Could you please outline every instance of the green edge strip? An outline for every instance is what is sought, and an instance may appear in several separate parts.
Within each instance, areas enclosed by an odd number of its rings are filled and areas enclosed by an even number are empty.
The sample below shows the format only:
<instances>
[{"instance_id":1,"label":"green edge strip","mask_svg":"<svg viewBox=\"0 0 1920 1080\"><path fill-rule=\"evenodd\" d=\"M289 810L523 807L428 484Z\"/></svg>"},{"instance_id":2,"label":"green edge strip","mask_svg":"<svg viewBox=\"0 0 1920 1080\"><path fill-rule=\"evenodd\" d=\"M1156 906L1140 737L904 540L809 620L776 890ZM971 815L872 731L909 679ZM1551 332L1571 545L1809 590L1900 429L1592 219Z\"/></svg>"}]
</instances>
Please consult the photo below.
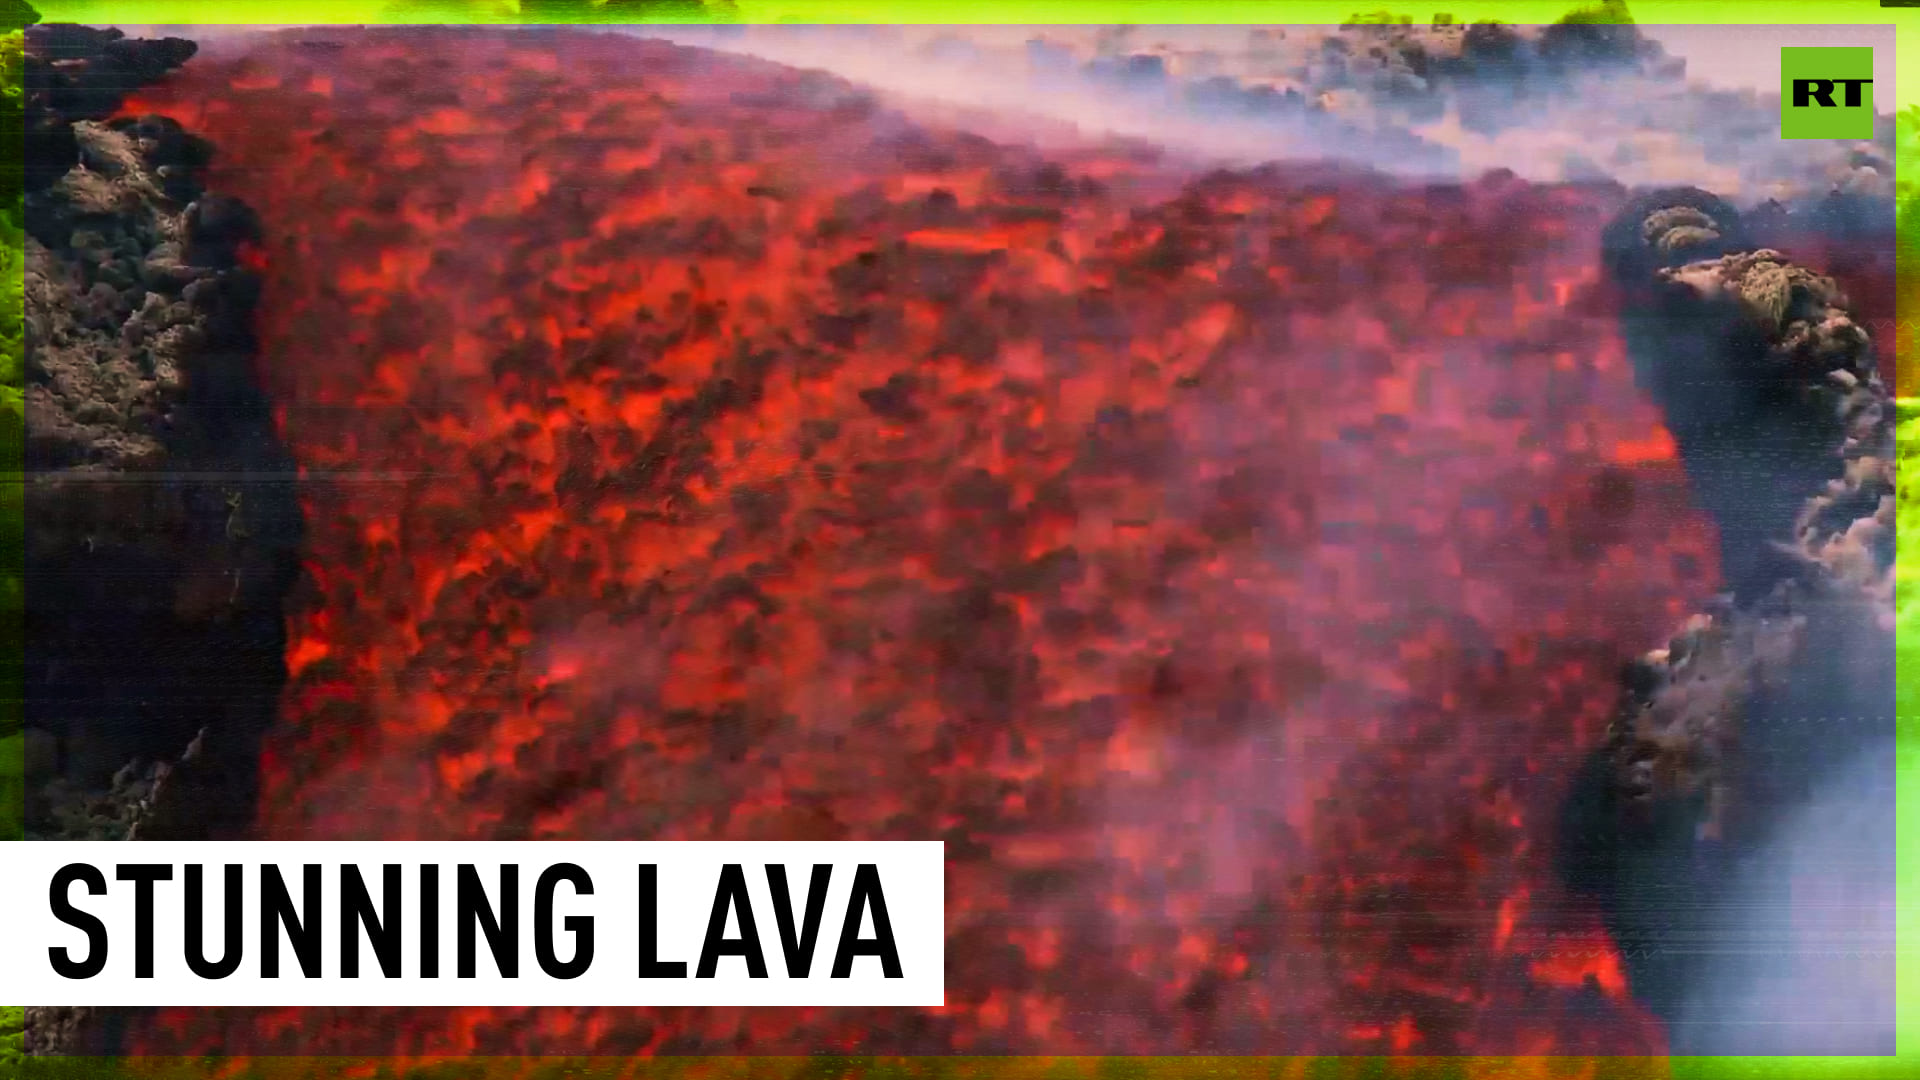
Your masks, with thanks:
<instances>
[{"instance_id":1,"label":"green edge strip","mask_svg":"<svg viewBox=\"0 0 1920 1080\"><path fill-rule=\"evenodd\" d=\"M1212 1080L1228 1077L1342 1080L1383 1077L1619 1080L1663 1076L1724 1080L1814 1076L1890 1078L1912 1075L1920 1042L1920 950L1900 950L1900 1055L1893 1058L1458 1058L1454 1059L1322 1058L677 1058L642 1062L587 1058L477 1058L432 1062L351 1058L272 1058L239 1063L204 1059L41 1059L21 1057L22 1009L0 1005L0 1070L36 1080L118 1077L247 1080L365 1077L371 1080L610 1080L620 1077L702 1080L972 1080L991 1076L1039 1080ZM1203 19L1194 5L1166 0L961 0L882 3L865 0L718 0L702 9L698 0L529 0L524 7L513 0L127 0L44 0L47 21L183 24L444 22L449 23L565 23L703 21L856 23L1243 22L1338 23L1366 7L1366 0L1277 4L1247 0L1210 0ZM23 417L20 36L16 29L0 42L0 126L0 262L0 557L0 840L21 838L24 801L22 702ZM1898 565L1901 940L1920 932L1912 887L1920 851L1914 783L1920 776L1920 602L1920 560L1902 556ZM1882 8L1869 0L1749 0L1733 5L1684 0L1641 0L1633 5L1644 24L1895 23L1902 48L1920 45L1920 12ZM1920 344L1920 311L1915 305L1920 269L1920 105L1902 110L1898 137L1899 269L1896 350L1903 371ZM1459 21L1552 22L1568 11L1567 0L1445 4ZM1908 468L1920 465L1920 399L1901 402L1899 530L1920 529L1920 504L1907 495ZM1905 78L1896 101L1912 101L1917 88Z\"/></svg>"},{"instance_id":2,"label":"green edge strip","mask_svg":"<svg viewBox=\"0 0 1920 1080\"><path fill-rule=\"evenodd\" d=\"M24 383L23 292L24 248L22 185L23 145L21 66L21 34L18 28L9 28L0 49L0 138L5 144L0 151L0 674L0 826L0 840L20 839L23 835L24 757L22 686L23 441L24 437L23 390Z\"/></svg>"},{"instance_id":3,"label":"green edge strip","mask_svg":"<svg viewBox=\"0 0 1920 1080\"><path fill-rule=\"evenodd\" d=\"M18 840L24 836L25 754L23 695L23 491L24 283L23 180L22 35L17 27L7 26L0 42L0 840ZM0 1005L0 1073L17 1064L24 1054L24 1014L18 1005Z\"/></svg>"},{"instance_id":4,"label":"green edge strip","mask_svg":"<svg viewBox=\"0 0 1920 1080\"><path fill-rule=\"evenodd\" d=\"M1553 1058L997 1057L894 1058L819 1056L812 1057L554 1058L475 1057L443 1060L291 1057L230 1061L214 1058L27 1058L19 1080L215 1080L645 1080L1470 1080L1651 1080L1668 1077L1762 1080L1831 1076L1862 1080L1893 1080L1910 1075L1910 1063L1897 1058L1751 1058L1747 1059Z\"/></svg>"}]
</instances>

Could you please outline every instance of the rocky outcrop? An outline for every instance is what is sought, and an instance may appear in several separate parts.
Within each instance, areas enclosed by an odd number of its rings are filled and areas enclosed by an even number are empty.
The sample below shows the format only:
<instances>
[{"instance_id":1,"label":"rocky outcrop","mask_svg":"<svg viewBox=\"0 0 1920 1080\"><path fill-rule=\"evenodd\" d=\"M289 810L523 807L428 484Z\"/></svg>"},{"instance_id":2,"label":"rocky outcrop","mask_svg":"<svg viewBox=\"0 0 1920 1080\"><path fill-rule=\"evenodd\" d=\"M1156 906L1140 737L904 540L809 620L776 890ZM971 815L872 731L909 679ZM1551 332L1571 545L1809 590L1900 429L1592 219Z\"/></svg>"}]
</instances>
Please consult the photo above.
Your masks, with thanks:
<instances>
[{"instance_id":1,"label":"rocky outcrop","mask_svg":"<svg viewBox=\"0 0 1920 1080\"><path fill-rule=\"evenodd\" d=\"M1732 961L1712 954L1766 910L1784 909L1793 874L1760 875L1778 897L1758 894L1737 876L1779 857L1780 836L1841 776L1884 776L1884 789L1846 793L1891 817L1894 692L1894 407L1874 360L1872 344L1836 283L1771 249L1751 247L1734 209L1702 191L1654 192L1619 215L1607 238L1607 262L1623 292L1625 327L1640 383L1660 402L1699 499L1717 518L1728 590L1717 604L1693 617L1670 642L1628 665L1621 704L1607 741L1590 760L1569 808L1562 866L1575 891L1597 898L1626 959L1635 991L1671 1022L1691 1016ZM1891 873L1893 855L1855 837L1833 837L1831 875L1870 884ZM1681 1032L1683 1039L1732 1038L1724 1024L1709 1033ZM1674 1052L1733 1053L1692 1040ZM1870 951L1872 942L1835 939L1830 946Z\"/></svg>"},{"instance_id":2,"label":"rocky outcrop","mask_svg":"<svg viewBox=\"0 0 1920 1080\"><path fill-rule=\"evenodd\" d=\"M165 118L115 116L123 95L193 55L191 42L131 40L114 31L58 26L29 28L26 38L25 352L27 823L28 838L116 839L228 837L244 834L253 810L259 739L284 680L281 603L295 573L300 523L292 462L280 446L254 376L258 359L250 322L259 282L244 260L257 226L247 208L203 191L195 175L210 157L210 146ZM26 1043L31 1054L99 1052L112 1038L86 1010L29 1010Z\"/></svg>"}]
</instances>

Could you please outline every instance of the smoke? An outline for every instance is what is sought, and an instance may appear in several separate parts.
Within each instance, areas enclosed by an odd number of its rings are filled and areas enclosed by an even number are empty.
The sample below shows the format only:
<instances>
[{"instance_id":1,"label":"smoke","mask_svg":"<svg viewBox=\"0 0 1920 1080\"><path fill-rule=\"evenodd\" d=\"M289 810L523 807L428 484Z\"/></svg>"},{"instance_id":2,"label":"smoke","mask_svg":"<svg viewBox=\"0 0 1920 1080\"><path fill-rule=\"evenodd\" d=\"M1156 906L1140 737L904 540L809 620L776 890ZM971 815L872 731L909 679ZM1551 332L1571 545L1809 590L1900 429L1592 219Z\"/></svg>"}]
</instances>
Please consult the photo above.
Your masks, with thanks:
<instances>
[{"instance_id":1,"label":"smoke","mask_svg":"<svg viewBox=\"0 0 1920 1080\"><path fill-rule=\"evenodd\" d=\"M1721 1055L1885 1055L1894 1053L1896 891L1892 858L1896 825L1893 811L1894 745L1889 739L1869 744L1819 785L1806 806L1789 817L1776 834L1739 873L1719 918L1696 945L1718 955L1695 969L1701 973L1670 1027L1674 1054Z\"/></svg>"},{"instance_id":2,"label":"smoke","mask_svg":"<svg viewBox=\"0 0 1920 1080\"><path fill-rule=\"evenodd\" d=\"M1777 70L1778 47L1800 42L1770 28L1743 28L1714 42L1716 84L1686 77L1687 62L1659 44L1669 36L1690 56L1704 52L1695 28L1637 28L1629 25L1507 30L1388 23L1325 27L653 27L631 31L835 73L924 108L959 105L1031 122L1035 139L1059 138L1062 126L1086 139L1133 138L1233 167L1285 160L1334 158L1413 178L1459 179L1502 167L1536 182L1612 180L1629 187L1695 184L1744 201L1791 198L1859 182L1863 166L1878 172L1877 195L1891 192L1892 125L1877 132L1865 165L1852 144L1779 139L1777 93L1729 80L1728 71ZM1893 42L1884 29L1862 28L1854 39L1890 59Z\"/></svg>"},{"instance_id":3,"label":"smoke","mask_svg":"<svg viewBox=\"0 0 1920 1080\"><path fill-rule=\"evenodd\" d=\"M1175 154L1236 168L1283 160L1340 160L1415 179L1468 179L1499 168L1539 182L1612 180L1630 188L1692 184L1743 202L1793 201L1839 188L1891 199L1893 130L1890 114L1867 143L1779 139L1777 94L1754 73L1777 72L1779 46L1811 41L1798 27L1715 27L1710 40L1697 27L1567 24L1544 28L1421 26L1375 19L1342 26L887 27L699 25L600 26L580 28L664 39L819 70L862 84L921 120L954 121L990 138L1056 147L1117 139L1145 141ZM186 35L218 55L281 27L120 26L133 36ZM1818 37L1818 44L1870 45L1885 69L1894 54L1890 27L1856 27ZM1894 100L1890 70L1880 107ZM1690 60L1712 77L1688 78Z\"/></svg>"},{"instance_id":4,"label":"smoke","mask_svg":"<svg viewBox=\"0 0 1920 1080\"><path fill-rule=\"evenodd\" d=\"M1600 820L1570 826L1560 845L1571 886L1600 897L1638 994L1669 1023L1675 1054L1892 1053L1895 655L1888 580L1893 546L1864 547L1889 524L1893 489L1882 387L1870 382L1874 350L1831 281L1805 277L1815 307L1795 317L1849 342L1821 353L1826 370L1846 370L1858 388L1847 406L1789 404L1756 362L1774 342L1750 337L1737 313L1714 314L1721 281L1737 290L1752 256L1724 255L1758 246L1731 206L1697 189L1647 193L1618 213L1602 244L1608 266L1630 295L1624 327L1641 389L1661 404L1700 502L1713 514L1721 535L1723 571L1739 606L1726 647L1679 639L1646 671L1629 677L1641 701L1621 731L1640 731L1650 769L1631 785L1653 793L1654 814L1621 831L1619 776L1608 778L1606 794L1583 790L1570 806L1603 809ZM1832 492L1862 492L1835 528L1862 544L1840 559L1817 525L1797 538L1830 573L1815 583L1786 584L1775 554L1813 491L1827 491L1813 507L1831 506ZM1700 768L1731 826L1698 827L1702 819L1661 786ZM1654 277L1654 259L1688 265L1673 277L1700 290L1653 300L1631 284ZM1737 739L1719 726L1730 690L1740 700ZM1672 769L1657 761L1665 746L1688 746L1694 759Z\"/></svg>"}]
</instances>

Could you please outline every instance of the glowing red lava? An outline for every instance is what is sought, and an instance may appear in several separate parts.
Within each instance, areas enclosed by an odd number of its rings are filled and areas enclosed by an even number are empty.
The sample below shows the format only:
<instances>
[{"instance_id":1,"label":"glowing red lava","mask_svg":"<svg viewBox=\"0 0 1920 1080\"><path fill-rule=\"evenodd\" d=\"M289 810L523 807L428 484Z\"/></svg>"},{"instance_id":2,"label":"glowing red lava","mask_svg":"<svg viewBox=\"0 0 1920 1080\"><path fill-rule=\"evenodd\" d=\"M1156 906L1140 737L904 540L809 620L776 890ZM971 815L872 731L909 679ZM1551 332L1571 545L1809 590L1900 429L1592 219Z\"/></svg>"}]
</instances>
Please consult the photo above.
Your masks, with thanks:
<instances>
[{"instance_id":1,"label":"glowing red lava","mask_svg":"<svg viewBox=\"0 0 1920 1080\"><path fill-rule=\"evenodd\" d=\"M1361 173L1299 166L1182 180L1148 155L1042 154L912 123L829 78L622 37L413 28L356 32L328 50L283 35L237 59L203 58L128 108L170 114L220 147L211 186L249 200L268 224L262 368L308 485L309 581L295 603L283 721L270 746L260 824L264 838L943 838L950 857L948 1007L935 1010L609 1010L179 1011L144 1024L142 1052L456 1053L1634 1053L1660 1050L1601 933L1559 906L1545 866L1552 808L1615 701L1618 664L1674 627L1716 579L1712 541L1597 295L1596 234L1622 193L1490 177L1467 187L1410 187Z\"/></svg>"}]
</instances>

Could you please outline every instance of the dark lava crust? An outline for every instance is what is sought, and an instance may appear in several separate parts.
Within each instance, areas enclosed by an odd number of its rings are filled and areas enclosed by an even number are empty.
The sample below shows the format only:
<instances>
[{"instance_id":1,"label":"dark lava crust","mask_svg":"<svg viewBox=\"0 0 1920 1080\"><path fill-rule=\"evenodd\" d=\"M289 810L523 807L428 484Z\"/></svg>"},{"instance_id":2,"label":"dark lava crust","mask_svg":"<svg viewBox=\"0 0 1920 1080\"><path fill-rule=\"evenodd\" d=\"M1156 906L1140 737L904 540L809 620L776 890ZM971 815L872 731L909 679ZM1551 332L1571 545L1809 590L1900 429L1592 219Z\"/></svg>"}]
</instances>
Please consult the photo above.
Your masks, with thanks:
<instances>
[{"instance_id":1,"label":"dark lava crust","mask_svg":"<svg viewBox=\"0 0 1920 1080\"><path fill-rule=\"evenodd\" d=\"M293 463L275 435L270 410L255 381L256 345L250 323L259 280L242 262L256 225L246 207L203 191L195 178L211 147L163 117L113 117L125 94L192 57L192 42L129 40L116 31L48 25L26 30L26 553L28 839L192 839L241 837L253 816L260 740L285 679L282 604L296 572L301 526ZM112 1048L110 1025L79 1010L28 1010L28 1048L33 1053L102 1053Z\"/></svg>"}]
</instances>

